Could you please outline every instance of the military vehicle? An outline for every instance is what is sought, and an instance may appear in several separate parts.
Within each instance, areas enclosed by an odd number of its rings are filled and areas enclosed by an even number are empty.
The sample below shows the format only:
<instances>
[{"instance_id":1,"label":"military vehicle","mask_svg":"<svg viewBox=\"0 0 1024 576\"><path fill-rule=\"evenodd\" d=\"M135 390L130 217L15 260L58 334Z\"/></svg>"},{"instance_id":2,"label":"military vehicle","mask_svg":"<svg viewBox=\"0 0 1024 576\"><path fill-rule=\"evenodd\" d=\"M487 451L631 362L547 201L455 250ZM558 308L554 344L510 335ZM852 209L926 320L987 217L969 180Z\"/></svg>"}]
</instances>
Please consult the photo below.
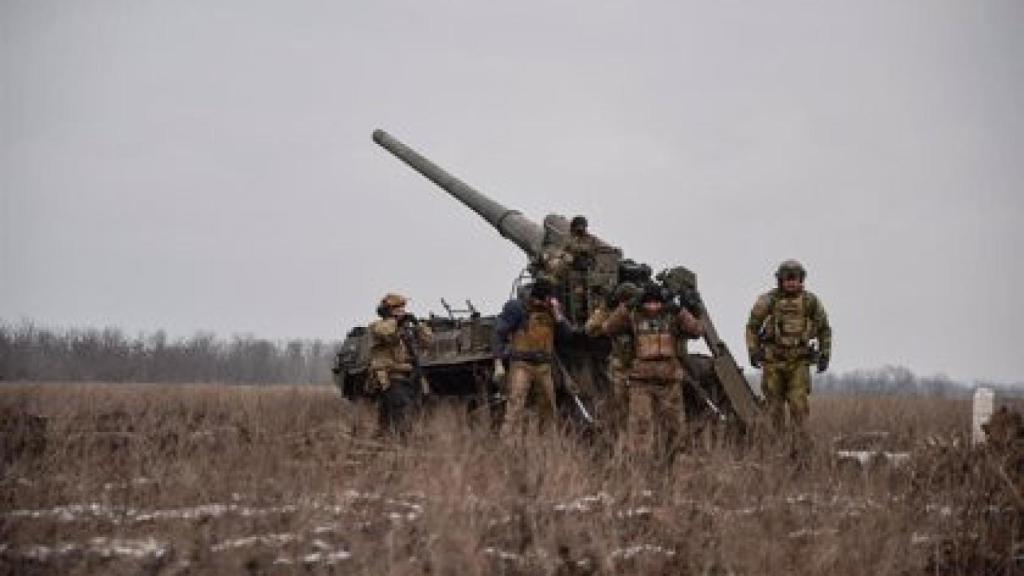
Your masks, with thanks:
<instances>
[{"instance_id":1,"label":"military vehicle","mask_svg":"<svg viewBox=\"0 0 1024 576\"><path fill-rule=\"evenodd\" d=\"M493 364L491 349L496 317L480 315L472 306L461 314L445 304L448 316L431 315L426 321L435 333L434 343L421 354L420 363L434 395L467 397L471 407L500 405L500 392L492 381ZM517 288L542 269L545 258L564 249L569 238L570 221L562 215L550 214L540 224L480 193L382 130L374 131L372 140L467 206L525 253L529 263L516 279ZM578 329L590 312L622 282L659 283L669 297L693 302L696 291L696 275L680 265L652 276L651 267L624 258L621 250L598 238L596 247L584 270L573 270L563 282L561 293L570 320ZM697 301L706 329L705 341L711 356L682 352L695 381L686 390L692 417L701 415L729 422L741 430L751 426L759 413L759 403L726 345L719 337L707 308ZM589 420L592 406L600 401L609 389L605 368L610 345L606 338L589 338L578 330L571 340L559 346L556 375L560 411L577 420ZM338 354L334 370L336 384L347 398L364 396L370 343L365 327L355 327L348 334ZM571 291L564 283L575 282Z\"/></svg>"}]
</instances>

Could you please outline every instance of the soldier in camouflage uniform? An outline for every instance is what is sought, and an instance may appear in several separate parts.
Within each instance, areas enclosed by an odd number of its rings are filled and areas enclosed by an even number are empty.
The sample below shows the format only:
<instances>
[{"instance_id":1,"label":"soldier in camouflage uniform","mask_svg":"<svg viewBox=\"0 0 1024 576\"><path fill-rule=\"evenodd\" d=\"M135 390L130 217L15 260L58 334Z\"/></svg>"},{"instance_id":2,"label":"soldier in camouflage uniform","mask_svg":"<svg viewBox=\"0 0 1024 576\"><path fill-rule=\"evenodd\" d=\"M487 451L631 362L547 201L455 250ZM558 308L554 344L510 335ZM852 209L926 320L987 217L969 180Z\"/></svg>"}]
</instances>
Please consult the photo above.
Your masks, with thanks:
<instances>
[{"instance_id":1,"label":"soldier in camouflage uniform","mask_svg":"<svg viewBox=\"0 0 1024 576\"><path fill-rule=\"evenodd\" d=\"M638 308L632 309L623 302L602 325L602 332L611 338L627 333L633 340L633 359L628 371L626 432L629 449L643 455L672 458L680 442L684 424L683 387L684 379L688 377L679 354L679 339L698 338L703 334L703 324L688 311L669 305L659 286L651 285L642 293Z\"/></svg>"},{"instance_id":2,"label":"soldier in camouflage uniform","mask_svg":"<svg viewBox=\"0 0 1024 576\"><path fill-rule=\"evenodd\" d=\"M571 324L576 327L582 327L586 321L589 309L588 298L588 275L594 264L595 254L600 242L587 231L588 222L584 216L576 216L570 221L569 234L564 246L547 248L543 250L536 264L536 273L560 288L564 288L568 308L567 316Z\"/></svg>"},{"instance_id":3,"label":"soldier in camouflage uniform","mask_svg":"<svg viewBox=\"0 0 1024 576\"><path fill-rule=\"evenodd\" d=\"M831 354L831 330L824 307L818 297L803 288L806 272L800 263L794 260L787 260L780 265L776 273L777 288L760 296L753 307L746 328L746 341L752 367L761 368L763 364L762 386L774 427L778 431L785 429L787 404L794 428L802 434L804 424L809 413L808 397L811 391L810 363L815 363L819 373L827 369Z\"/></svg>"},{"instance_id":4,"label":"soldier in camouflage uniform","mask_svg":"<svg viewBox=\"0 0 1024 576\"><path fill-rule=\"evenodd\" d=\"M508 375L505 379L506 397L505 413L501 431L502 437L511 442L524 432L527 400L532 389L537 404L540 430L546 430L555 417L555 394L553 368L556 338L567 338L571 333L571 329L562 312L560 304L552 295L553 288L548 281L539 279L531 287L526 300L513 299L506 303L497 319L494 347L495 357L494 373L499 380L504 378L503 359L509 362Z\"/></svg>"},{"instance_id":5,"label":"soldier in camouflage uniform","mask_svg":"<svg viewBox=\"0 0 1024 576\"><path fill-rule=\"evenodd\" d=\"M414 354L418 355L420 349L431 344L432 332L427 325L418 321L415 316L406 311L407 298L390 292L378 303L377 314L381 318L369 325L368 330L371 336L370 367L370 386L378 394L380 432L385 433L390 431L402 434L408 433L410 413L418 406L423 390L422 374L418 373Z\"/></svg>"},{"instance_id":6,"label":"soldier in camouflage uniform","mask_svg":"<svg viewBox=\"0 0 1024 576\"><path fill-rule=\"evenodd\" d=\"M609 421L609 430L613 436L617 436L626 428L628 399L627 394L628 372L632 365L634 350L632 335L628 331L611 338L611 346L607 366L607 373L610 389L603 406L596 407L599 417ZM639 287L630 282L622 282L614 291L610 297L596 308L587 321L584 328L586 335L592 338L605 336L603 329L604 323L621 303L631 308L635 305L635 301L641 294Z\"/></svg>"}]
</instances>

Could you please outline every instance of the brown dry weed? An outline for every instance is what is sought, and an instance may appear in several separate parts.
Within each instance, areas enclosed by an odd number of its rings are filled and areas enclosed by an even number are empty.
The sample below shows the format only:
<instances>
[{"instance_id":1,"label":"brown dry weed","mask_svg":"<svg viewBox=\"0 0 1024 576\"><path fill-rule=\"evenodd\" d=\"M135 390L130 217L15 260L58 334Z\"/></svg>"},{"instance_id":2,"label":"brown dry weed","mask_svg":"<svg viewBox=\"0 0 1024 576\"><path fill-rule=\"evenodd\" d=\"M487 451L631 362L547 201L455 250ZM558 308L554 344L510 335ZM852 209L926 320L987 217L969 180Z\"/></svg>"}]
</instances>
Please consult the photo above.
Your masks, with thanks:
<instances>
[{"instance_id":1,"label":"brown dry weed","mask_svg":"<svg viewBox=\"0 0 1024 576\"><path fill-rule=\"evenodd\" d=\"M1015 502L1012 461L968 445L969 405L963 399L815 396L810 424L811 445L797 458L782 443L766 440L727 444L707 435L669 465L632 459L566 430L532 438L522 447L509 448L455 405L433 405L405 442L377 438L372 407L345 402L332 388L46 384L8 384L0 388L0 574L708 574L1022 574L1022 510ZM839 458L840 449L868 458Z\"/></svg>"}]
</instances>

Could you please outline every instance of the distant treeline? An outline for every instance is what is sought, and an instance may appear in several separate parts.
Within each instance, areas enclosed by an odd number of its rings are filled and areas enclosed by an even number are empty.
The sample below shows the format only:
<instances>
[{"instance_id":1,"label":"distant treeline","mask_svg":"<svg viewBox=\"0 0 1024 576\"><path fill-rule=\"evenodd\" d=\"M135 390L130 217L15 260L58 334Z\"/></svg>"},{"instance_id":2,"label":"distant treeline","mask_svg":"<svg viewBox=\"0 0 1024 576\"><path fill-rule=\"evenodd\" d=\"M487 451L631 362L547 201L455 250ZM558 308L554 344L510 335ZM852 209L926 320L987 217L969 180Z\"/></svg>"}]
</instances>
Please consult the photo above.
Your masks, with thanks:
<instances>
[{"instance_id":1,"label":"distant treeline","mask_svg":"<svg viewBox=\"0 0 1024 576\"><path fill-rule=\"evenodd\" d=\"M208 332L198 332L190 337L171 339L162 331L130 337L118 328L57 330L37 327L27 322L13 327L0 322L0 380L39 381L64 381L263 384L267 383L324 384L332 381L330 372L339 343L299 339L275 341L248 336L234 336L226 340ZM881 368L815 375L813 393L914 394L953 396L969 394L975 385L956 381L944 376L919 377L905 367L889 366ZM978 383L995 388L999 392L1012 395L1024 395L1024 386ZM756 380L760 373L747 371Z\"/></svg>"},{"instance_id":2,"label":"distant treeline","mask_svg":"<svg viewBox=\"0 0 1024 576\"><path fill-rule=\"evenodd\" d=\"M953 380L944 375L921 377L904 367L898 366L888 366L877 369L862 369L837 374L827 373L814 376L814 392L823 393L884 394L948 396L961 396L971 394L978 385L992 388L1001 395L1018 396L1024 394L1024 385L987 382L967 383Z\"/></svg>"},{"instance_id":3,"label":"distant treeline","mask_svg":"<svg viewBox=\"0 0 1024 576\"><path fill-rule=\"evenodd\" d=\"M329 383L336 345L318 340L302 340L274 341L247 336L235 336L226 340L207 332L199 332L187 338L170 339L163 330L131 337L118 328L57 330L37 327L29 323L12 326L0 323L0 380L189 383L245 383L252 384L275 383L310 384Z\"/></svg>"}]
</instances>

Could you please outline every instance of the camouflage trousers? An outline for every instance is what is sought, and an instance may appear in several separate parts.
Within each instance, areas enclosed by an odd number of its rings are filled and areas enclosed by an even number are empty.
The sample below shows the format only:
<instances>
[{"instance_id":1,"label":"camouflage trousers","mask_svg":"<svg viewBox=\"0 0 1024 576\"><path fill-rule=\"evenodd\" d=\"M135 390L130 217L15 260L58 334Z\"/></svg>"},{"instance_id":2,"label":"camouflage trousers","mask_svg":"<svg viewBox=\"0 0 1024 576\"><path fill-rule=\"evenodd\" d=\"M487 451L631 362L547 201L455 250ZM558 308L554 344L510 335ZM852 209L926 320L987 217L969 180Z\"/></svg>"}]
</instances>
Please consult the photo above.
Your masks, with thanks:
<instances>
[{"instance_id":1,"label":"camouflage trousers","mask_svg":"<svg viewBox=\"0 0 1024 576\"><path fill-rule=\"evenodd\" d=\"M629 365L614 357L609 362L607 374L610 388L598 411L599 415L607 424L607 430L614 437L618 437L626 430L628 415L628 388L629 376L628 371Z\"/></svg>"},{"instance_id":2,"label":"camouflage trousers","mask_svg":"<svg viewBox=\"0 0 1024 576\"><path fill-rule=\"evenodd\" d=\"M631 380L628 385L626 396L626 449L636 455L651 457L671 457L678 448L685 423L684 419L682 385L682 380L648 381Z\"/></svg>"},{"instance_id":3,"label":"camouflage trousers","mask_svg":"<svg viewBox=\"0 0 1024 576\"><path fill-rule=\"evenodd\" d=\"M379 433L383 435L392 434L404 437L411 431L413 418L420 407L421 401L420 388L413 383L408 374L395 373L389 376L387 386L378 392L378 417Z\"/></svg>"},{"instance_id":4,"label":"camouflage trousers","mask_svg":"<svg viewBox=\"0 0 1024 576\"><path fill-rule=\"evenodd\" d=\"M512 439L520 436L526 431L526 405L532 390L539 418L540 429L545 430L553 420L555 411L555 398L554 383L551 364L547 362L533 363L524 361L512 360L506 380L506 404L501 436L507 439Z\"/></svg>"},{"instance_id":5,"label":"camouflage trousers","mask_svg":"<svg viewBox=\"0 0 1024 576\"><path fill-rule=\"evenodd\" d=\"M809 403L808 398L811 391L811 380L809 362L805 359L798 358L786 360L772 360L764 364L762 376L762 391L766 399L773 426L777 432L786 429L786 407L788 404L790 417L795 428L802 429L809 414Z\"/></svg>"}]
</instances>

